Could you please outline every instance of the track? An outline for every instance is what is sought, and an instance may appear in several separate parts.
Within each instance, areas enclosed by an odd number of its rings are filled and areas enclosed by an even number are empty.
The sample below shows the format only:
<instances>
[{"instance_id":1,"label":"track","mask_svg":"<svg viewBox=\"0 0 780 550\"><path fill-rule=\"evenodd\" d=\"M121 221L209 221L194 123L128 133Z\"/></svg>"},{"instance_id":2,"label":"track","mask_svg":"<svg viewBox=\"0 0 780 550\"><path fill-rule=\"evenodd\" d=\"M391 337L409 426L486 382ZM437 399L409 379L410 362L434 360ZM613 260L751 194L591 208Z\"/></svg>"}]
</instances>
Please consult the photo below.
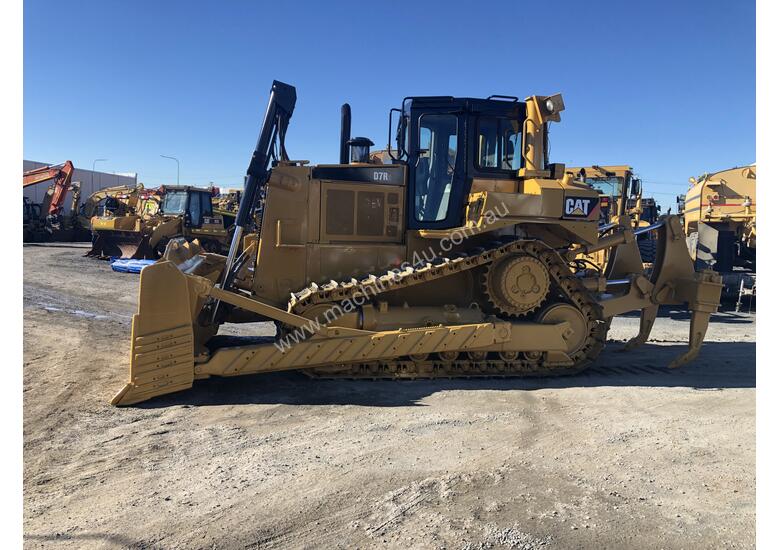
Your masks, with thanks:
<instances>
[{"instance_id":1,"label":"track","mask_svg":"<svg viewBox=\"0 0 780 550\"><path fill-rule=\"evenodd\" d=\"M369 275L361 281L353 279L339 283L332 281L321 287L314 284L293 295L288 305L288 311L301 315L314 305L343 303L350 300L376 298L387 292L422 284L430 284L463 271L486 268L490 264L513 254L522 254L532 256L544 264L550 276L552 289L549 296L557 295L557 302L574 305L586 319L588 335L582 345L571 354L572 364L564 364L546 361L546 354L515 353L516 357L499 356L492 352L484 358L477 358L461 352L457 357L447 358L438 355L435 359L402 357L397 360L332 366L307 370L307 375L326 378L376 379L381 378L399 379L528 376L546 376L572 374L582 371L599 355L606 341L607 324L603 320L600 307L590 293L574 275L557 252L539 241L514 240L493 242L490 247L452 258L440 258L438 264L426 263L378 275Z\"/></svg>"}]
</instances>

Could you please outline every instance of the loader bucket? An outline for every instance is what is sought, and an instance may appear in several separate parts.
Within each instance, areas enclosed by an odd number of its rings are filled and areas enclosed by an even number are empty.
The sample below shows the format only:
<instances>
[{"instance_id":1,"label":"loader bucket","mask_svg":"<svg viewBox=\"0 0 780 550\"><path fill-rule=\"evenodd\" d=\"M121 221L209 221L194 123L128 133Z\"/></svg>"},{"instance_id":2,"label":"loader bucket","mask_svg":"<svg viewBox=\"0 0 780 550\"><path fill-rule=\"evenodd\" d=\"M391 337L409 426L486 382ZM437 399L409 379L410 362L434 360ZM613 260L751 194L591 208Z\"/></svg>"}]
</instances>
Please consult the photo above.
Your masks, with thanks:
<instances>
[{"instance_id":1,"label":"loader bucket","mask_svg":"<svg viewBox=\"0 0 780 550\"><path fill-rule=\"evenodd\" d=\"M110 402L114 405L130 405L156 396L190 388L194 378L194 351L193 310L196 301L192 299L192 285L197 282L197 278L187 277L170 261L162 261L141 269L138 311L133 317L132 324L129 380Z\"/></svg>"},{"instance_id":2,"label":"loader bucket","mask_svg":"<svg viewBox=\"0 0 780 550\"><path fill-rule=\"evenodd\" d=\"M105 259L110 258L135 259L156 259L157 255L149 243L149 236L142 236L136 232L110 231L100 231L93 233L92 248L86 255Z\"/></svg>"}]
</instances>

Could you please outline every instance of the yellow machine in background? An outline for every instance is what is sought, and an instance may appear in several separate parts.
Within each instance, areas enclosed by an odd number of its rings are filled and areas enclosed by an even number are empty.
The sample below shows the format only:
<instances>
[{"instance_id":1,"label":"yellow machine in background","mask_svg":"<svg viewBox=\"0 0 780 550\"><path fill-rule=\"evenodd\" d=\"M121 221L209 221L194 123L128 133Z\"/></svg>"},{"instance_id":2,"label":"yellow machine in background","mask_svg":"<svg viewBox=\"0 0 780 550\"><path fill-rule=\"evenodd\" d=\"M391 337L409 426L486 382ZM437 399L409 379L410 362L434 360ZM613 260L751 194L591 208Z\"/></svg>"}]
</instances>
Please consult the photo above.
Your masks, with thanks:
<instances>
[{"instance_id":1,"label":"yellow machine in background","mask_svg":"<svg viewBox=\"0 0 780 550\"><path fill-rule=\"evenodd\" d=\"M634 175L633 168L627 165L594 165L587 167L567 167L567 171L577 179L598 190L600 198L600 222L602 226L609 226L623 216L628 216L634 229L644 228L655 224L659 218L660 209L653 198L643 198L642 181ZM652 232L646 232L637 237L637 243L644 263L652 264L655 259L657 246L656 235ZM603 252L591 258L599 265L604 266L608 260Z\"/></svg>"},{"instance_id":2,"label":"yellow machine in background","mask_svg":"<svg viewBox=\"0 0 780 550\"><path fill-rule=\"evenodd\" d=\"M419 378L489 376L545 376L580 372L599 356L605 345L610 318L629 311L641 310L639 333L627 346L639 346L648 338L660 304L684 304L691 310L690 347L669 366L678 366L696 357L720 297L720 278L711 271L696 272L689 258L680 220L672 215L641 231L657 231L660 244L652 275L645 272L630 220L623 215L612 228L599 230L599 194L548 159L548 124L559 121L564 107L561 95L511 98L408 97L389 117L397 115L395 152L388 146L389 164L370 163L368 139L350 137L351 116L343 117L339 164L313 165L288 157L284 140L296 100L295 88L275 80L254 154L251 158L228 256L205 252L196 241L171 240L161 260L141 271L138 312L132 322L129 380L111 402L122 406L191 387L195 379L294 369L325 378ZM275 341L221 334L223 324L273 321L278 329ZM604 274L581 269L577 257L609 249L612 260Z\"/></svg>"},{"instance_id":3,"label":"yellow machine in background","mask_svg":"<svg viewBox=\"0 0 780 550\"><path fill-rule=\"evenodd\" d=\"M159 203L154 190L146 190L142 183L135 186L117 186L100 189L88 197L78 209L78 215L81 224L91 229L91 225L93 217L115 217L135 214L137 210L145 210L149 212L156 212Z\"/></svg>"},{"instance_id":4,"label":"yellow machine in background","mask_svg":"<svg viewBox=\"0 0 780 550\"><path fill-rule=\"evenodd\" d=\"M225 191L220 193L212 199L212 203L215 209L222 211L234 213L238 211L238 207L240 203L241 195L241 190L237 189L228 189Z\"/></svg>"},{"instance_id":5,"label":"yellow machine in background","mask_svg":"<svg viewBox=\"0 0 780 550\"><path fill-rule=\"evenodd\" d=\"M710 268L722 274L726 288L723 295L729 298L739 298L746 288L754 292L756 264L756 164L750 164L690 178L691 186L685 196L683 210L685 232L691 257L699 268Z\"/></svg>"},{"instance_id":6,"label":"yellow machine in background","mask_svg":"<svg viewBox=\"0 0 780 550\"><path fill-rule=\"evenodd\" d=\"M214 207L214 190L190 186L165 186L153 192L137 195L132 203L128 203L128 211L118 215L112 214L92 218L93 248L90 255L106 258L112 257L135 258L158 258L171 239L182 238L189 240L197 239L205 250L217 253L226 251L235 217L235 211L223 210Z\"/></svg>"}]
</instances>

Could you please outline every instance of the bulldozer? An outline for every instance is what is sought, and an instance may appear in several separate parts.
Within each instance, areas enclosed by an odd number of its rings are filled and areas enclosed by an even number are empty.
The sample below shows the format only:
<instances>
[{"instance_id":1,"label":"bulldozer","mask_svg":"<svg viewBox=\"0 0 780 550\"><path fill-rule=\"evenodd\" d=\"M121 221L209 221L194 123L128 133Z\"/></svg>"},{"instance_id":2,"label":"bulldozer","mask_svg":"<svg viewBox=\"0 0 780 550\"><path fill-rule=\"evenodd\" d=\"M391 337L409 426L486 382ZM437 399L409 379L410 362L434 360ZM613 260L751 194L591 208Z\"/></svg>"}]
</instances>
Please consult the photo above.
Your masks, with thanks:
<instances>
[{"instance_id":1,"label":"bulldozer","mask_svg":"<svg viewBox=\"0 0 780 550\"><path fill-rule=\"evenodd\" d=\"M226 251L235 217L233 211L213 208L213 190L190 186L163 186L152 196L139 195L129 213L92 218L93 246L90 255L105 258L157 259L171 239L182 238L189 240L197 239L205 250L217 253Z\"/></svg>"},{"instance_id":2,"label":"bulldozer","mask_svg":"<svg viewBox=\"0 0 780 550\"><path fill-rule=\"evenodd\" d=\"M728 300L738 300L747 287L751 293L755 291L756 275L756 163L689 178L690 186L682 202L685 233L691 257L698 268L710 268L720 273L724 280L724 298Z\"/></svg>"},{"instance_id":3,"label":"bulldozer","mask_svg":"<svg viewBox=\"0 0 780 550\"><path fill-rule=\"evenodd\" d=\"M629 216L635 229L651 226L658 221L660 209L654 198L643 198L642 181L635 175L632 167L627 165L613 165L607 166L593 165L589 167L577 167L567 168L575 177L591 186L599 192L600 200L600 222L602 226L607 226L615 220L625 215ZM657 246L656 233L646 231L636 238L642 260L646 264L652 264L655 259ZM605 266L607 262L606 254L603 252L594 256L593 260L600 265Z\"/></svg>"},{"instance_id":4,"label":"bulldozer","mask_svg":"<svg viewBox=\"0 0 780 550\"><path fill-rule=\"evenodd\" d=\"M640 310L639 332L626 346L632 348L646 342L661 304L684 304L691 311L689 347L669 365L675 367L696 358L720 296L721 278L710 270L696 271L688 254L681 224L676 216L666 216L647 228L634 230L627 215L600 232L598 192L548 159L548 128L565 110L562 96L459 98L447 96L408 97L389 113L387 149L393 163L371 163L368 139L350 137L351 114L342 119L338 164L311 165L307 160L291 160L284 143L297 98L295 87L274 80L254 153L250 160L230 248L225 256L207 251L196 240L171 239L161 259L141 270L138 309L132 320L129 379L112 400L113 405L129 405L191 387L196 379L296 369L318 378L395 379L566 375L582 371L603 352L612 316ZM645 275L635 233L658 232L658 255L651 274ZM225 331L232 323L273 322L276 326L276 337L234 336ZM611 248L610 270L604 274L584 270L577 256ZM390 144L395 125L395 148Z\"/></svg>"}]
</instances>

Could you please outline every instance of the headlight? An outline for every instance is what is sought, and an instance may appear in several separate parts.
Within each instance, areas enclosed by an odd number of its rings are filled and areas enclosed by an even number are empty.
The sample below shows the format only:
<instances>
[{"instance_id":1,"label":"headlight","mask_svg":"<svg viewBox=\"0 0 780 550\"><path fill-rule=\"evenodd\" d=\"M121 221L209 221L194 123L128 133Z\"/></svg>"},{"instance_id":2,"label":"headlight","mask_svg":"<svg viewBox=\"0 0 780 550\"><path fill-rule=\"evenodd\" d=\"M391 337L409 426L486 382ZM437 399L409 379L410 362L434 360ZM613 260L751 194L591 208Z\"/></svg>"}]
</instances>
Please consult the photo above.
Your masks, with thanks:
<instances>
[{"instance_id":1,"label":"headlight","mask_svg":"<svg viewBox=\"0 0 780 550\"><path fill-rule=\"evenodd\" d=\"M551 114L555 112L555 106L554 102L550 99L547 99L545 105L547 110Z\"/></svg>"}]
</instances>

